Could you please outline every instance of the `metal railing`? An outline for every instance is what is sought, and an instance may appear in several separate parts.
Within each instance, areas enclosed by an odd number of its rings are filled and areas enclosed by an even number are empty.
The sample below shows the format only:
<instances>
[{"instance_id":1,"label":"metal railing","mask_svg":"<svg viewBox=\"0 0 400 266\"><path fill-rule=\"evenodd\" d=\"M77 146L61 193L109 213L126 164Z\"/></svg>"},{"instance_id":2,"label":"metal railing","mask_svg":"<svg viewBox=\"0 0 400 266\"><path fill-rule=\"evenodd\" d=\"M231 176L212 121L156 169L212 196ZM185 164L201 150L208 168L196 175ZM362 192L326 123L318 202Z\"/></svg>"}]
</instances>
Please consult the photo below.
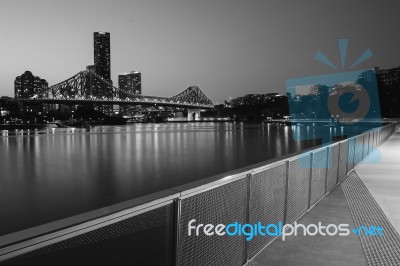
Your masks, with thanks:
<instances>
[{"instance_id":1,"label":"metal railing","mask_svg":"<svg viewBox=\"0 0 400 266\"><path fill-rule=\"evenodd\" d=\"M246 241L244 236L225 237L217 236L211 237L203 235L188 236L188 222L193 219L202 224L228 224L233 222L253 224L259 222L263 224L292 223L297 220L339 183L358 165L381 145L400 127L400 123L392 123L383 127L370 130L360 135L334 143L243 168L125 202L59 221L0 237L0 265L70 265L74 264L85 265L128 265L243 265L271 243L275 238L267 236L256 236L250 241Z\"/></svg>"}]
</instances>

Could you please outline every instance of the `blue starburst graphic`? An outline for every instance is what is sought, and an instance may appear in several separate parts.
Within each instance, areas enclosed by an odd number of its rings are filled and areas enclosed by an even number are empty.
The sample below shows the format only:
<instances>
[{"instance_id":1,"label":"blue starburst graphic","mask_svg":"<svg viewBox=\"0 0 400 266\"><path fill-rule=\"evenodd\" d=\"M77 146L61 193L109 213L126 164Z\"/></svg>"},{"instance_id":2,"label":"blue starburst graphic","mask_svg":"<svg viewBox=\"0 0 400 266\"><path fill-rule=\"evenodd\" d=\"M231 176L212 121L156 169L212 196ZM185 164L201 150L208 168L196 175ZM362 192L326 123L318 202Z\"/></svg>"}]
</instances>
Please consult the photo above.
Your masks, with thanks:
<instances>
[{"instance_id":1,"label":"blue starburst graphic","mask_svg":"<svg viewBox=\"0 0 400 266\"><path fill-rule=\"evenodd\" d=\"M345 69L345 64L346 60L348 43L348 39L339 39L338 42L342 69ZM320 51L318 51L315 56L315 59L332 68L336 70L338 69L336 65L324 54ZM360 64L368 59L373 56L372 52L369 48L363 53L359 56L359 58L350 66L350 70L351 69Z\"/></svg>"},{"instance_id":2,"label":"blue starburst graphic","mask_svg":"<svg viewBox=\"0 0 400 266\"><path fill-rule=\"evenodd\" d=\"M320 130L314 129L315 135L303 134L293 134L294 139L299 141L320 139L322 144L330 143L334 139L350 138L369 130L382 125L376 74L375 69L371 69L351 70L373 56L371 49L366 49L353 63L348 64L347 60L349 39L338 39L338 46L340 57L341 69L348 69L352 71L347 71L323 75L302 77L290 79L286 82L287 93L289 97L289 110L292 117L301 117L309 120L309 123L316 123L319 121L326 121L325 126L330 130ZM329 67L337 70L340 68L331 61L323 52L317 51L315 59ZM380 156L375 156L370 158L368 162L374 162L375 159L379 160ZM310 167L307 163L303 167ZM327 167L331 166L330 160Z\"/></svg>"}]
</instances>

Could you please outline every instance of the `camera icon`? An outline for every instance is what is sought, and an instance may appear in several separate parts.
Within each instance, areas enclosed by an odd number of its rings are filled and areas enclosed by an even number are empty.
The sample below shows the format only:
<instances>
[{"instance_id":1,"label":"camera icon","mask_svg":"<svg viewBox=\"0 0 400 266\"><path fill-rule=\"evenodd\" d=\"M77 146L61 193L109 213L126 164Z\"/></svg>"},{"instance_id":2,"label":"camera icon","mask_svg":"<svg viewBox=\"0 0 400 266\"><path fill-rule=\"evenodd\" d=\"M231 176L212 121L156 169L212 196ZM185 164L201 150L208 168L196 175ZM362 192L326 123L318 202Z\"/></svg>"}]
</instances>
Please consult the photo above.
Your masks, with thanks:
<instances>
[{"instance_id":1,"label":"camera icon","mask_svg":"<svg viewBox=\"0 0 400 266\"><path fill-rule=\"evenodd\" d=\"M314 139L319 139L322 144L329 143L336 139L349 138L382 125L382 121L380 109L376 71L373 69L367 69L361 70L297 78L287 80L286 84L286 88L289 104L289 112L294 121L297 121L304 126L318 126L313 128L313 134L292 134L295 141L304 141ZM332 164L328 161L328 166Z\"/></svg>"}]
</instances>

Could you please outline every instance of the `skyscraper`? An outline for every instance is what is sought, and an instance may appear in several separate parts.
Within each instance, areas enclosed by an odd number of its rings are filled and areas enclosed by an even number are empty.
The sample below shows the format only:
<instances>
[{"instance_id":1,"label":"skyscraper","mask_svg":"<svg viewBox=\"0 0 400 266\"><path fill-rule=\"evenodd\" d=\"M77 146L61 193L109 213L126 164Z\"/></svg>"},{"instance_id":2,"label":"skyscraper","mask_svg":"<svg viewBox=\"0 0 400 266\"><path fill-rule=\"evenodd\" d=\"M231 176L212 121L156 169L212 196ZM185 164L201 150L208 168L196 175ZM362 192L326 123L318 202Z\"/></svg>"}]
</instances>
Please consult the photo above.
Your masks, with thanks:
<instances>
[{"instance_id":1,"label":"skyscraper","mask_svg":"<svg viewBox=\"0 0 400 266\"><path fill-rule=\"evenodd\" d=\"M29 71L25 71L21 76L17 76L14 83L15 87L15 98L21 98L26 99L32 97L36 94L42 89L48 87L48 84L46 80L34 75Z\"/></svg>"},{"instance_id":2,"label":"skyscraper","mask_svg":"<svg viewBox=\"0 0 400 266\"><path fill-rule=\"evenodd\" d=\"M94 66L96 74L100 76L104 79L109 82L111 82L111 74L110 51L110 33L106 32L94 32Z\"/></svg>"},{"instance_id":3,"label":"skyscraper","mask_svg":"<svg viewBox=\"0 0 400 266\"><path fill-rule=\"evenodd\" d=\"M122 74L121 73L118 77L119 87L121 91L131 94L136 94L140 95L142 93L141 84L141 73L136 71L131 71L130 73ZM127 97L126 96L122 94L119 96L125 97Z\"/></svg>"}]
</instances>

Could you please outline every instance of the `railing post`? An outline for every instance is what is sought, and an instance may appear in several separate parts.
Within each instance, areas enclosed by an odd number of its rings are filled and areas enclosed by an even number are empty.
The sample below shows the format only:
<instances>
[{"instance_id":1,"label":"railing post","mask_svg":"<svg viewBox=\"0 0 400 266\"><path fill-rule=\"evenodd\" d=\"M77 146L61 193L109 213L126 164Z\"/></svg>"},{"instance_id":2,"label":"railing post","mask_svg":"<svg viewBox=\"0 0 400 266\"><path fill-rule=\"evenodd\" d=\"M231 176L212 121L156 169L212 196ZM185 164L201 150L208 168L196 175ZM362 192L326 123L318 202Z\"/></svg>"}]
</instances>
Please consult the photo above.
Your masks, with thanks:
<instances>
[{"instance_id":1,"label":"railing post","mask_svg":"<svg viewBox=\"0 0 400 266\"><path fill-rule=\"evenodd\" d=\"M351 167L349 168L351 168L349 172L355 168L356 160L357 140L357 136L354 136L352 142L353 140L354 145L353 146L353 157L351 158L352 162L351 160ZM348 148L348 152L349 154L349 150ZM346 172L347 174L347 171Z\"/></svg>"},{"instance_id":2,"label":"railing post","mask_svg":"<svg viewBox=\"0 0 400 266\"><path fill-rule=\"evenodd\" d=\"M360 139L362 139L361 144L361 159L359 163L359 164L363 161L364 155L364 145L365 133L364 133L359 136L363 137Z\"/></svg>"},{"instance_id":3,"label":"railing post","mask_svg":"<svg viewBox=\"0 0 400 266\"><path fill-rule=\"evenodd\" d=\"M288 159L286 162L286 179L285 192L285 196L284 211L283 224L285 224L287 223L287 219L288 201L288 187L290 171L290 162Z\"/></svg>"},{"instance_id":4,"label":"railing post","mask_svg":"<svg viewBox=\"0 0 400 266\"><path fill-rule=\"evenodd\" d=\"M251 190L251 180L253 175L252 173L248 173L246 177L247 183L246 181L247 187L247 198L246 217L246 224L250 224L250 215L251 199L252 195ZM249 247L249 242L244 239L246 238L243 238L244 244L244 253L245 261L242 263L245 263L250 259L248 253Z\"/></svg>"},{"instance_id":5,"label":"railing post","mask_svg":"<svg viewBox=\"0 0 400 266\"><path fill-rule=\"evenodd\" d=\"M313 164L314 152L311 152L310 155L310 171L309 182L309 186L308 203L308 210L311 206L311 201L312 185L313 169Z\"/></svg>"},{"instance_id":6,"label":"railing post","mask_svg":"<svg viewBox=\"0 0 400 266\"><path fill-rule=\"evenodd\" d=\"M341 157L341 147L342 143L338 143L338 151L339 149L338 156L338 164L337 169L336 184L340 183L339 182L340 171ZM346 166L346 174L347 172L347 164ZM345 159L348 160L348 157ZM347 139L346 141L348 141Z\"/></svg>"},{"instance_id":7,"label":"railing post","mask_svg":"<svg viewBox=\"0 0 400 266\"><path fill-rule=\"evenodd\" d=\"M173 232L174 237L173 260L173 265L175 266L179 266L179 246L180 230L181 210L181 202L182 200L178 198L174 203L174 215L175 213L174 222L174 234Z\"/></svg>"},{"instance_id":8,"label":"railing post","mask_svg":"<svg viewBox=\"0 0 400 266\"><path fill-rule=\"evenodd\" d=\"M333 146L328 146L326 147L327 153L326 165L325 178L325 193L323 194L326 194L328 189L328 175L329 171L328 170L330 165L332 169L333 168L333 164L329 165L329 159L330 157L329 156L331 151L331 147ZM332 162L333 160L333 156L331 156L332 158Z\"/></svg>"}]
</instances>

